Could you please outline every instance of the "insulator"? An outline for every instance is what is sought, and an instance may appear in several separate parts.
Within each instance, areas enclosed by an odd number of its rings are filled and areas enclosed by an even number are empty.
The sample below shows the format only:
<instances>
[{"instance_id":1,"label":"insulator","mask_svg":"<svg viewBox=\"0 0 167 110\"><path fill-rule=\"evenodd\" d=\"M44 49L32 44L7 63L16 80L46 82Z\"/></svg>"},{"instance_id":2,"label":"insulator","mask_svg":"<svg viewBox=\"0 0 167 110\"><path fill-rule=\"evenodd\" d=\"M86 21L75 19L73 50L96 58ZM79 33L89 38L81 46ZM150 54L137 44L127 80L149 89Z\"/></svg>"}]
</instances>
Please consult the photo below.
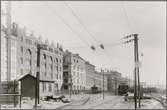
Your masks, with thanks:
<instances>
[{"instance_id":1,"label":"insulator","mask_svg":"<svg viewBox=\"0 0 167 110\"><path fill-rule=\"evenodd\" d=\"M100 44L100 46L103 50L104 49L104 45L102 44Z\"/></svg>"},{"instance_id":2,"label":"insulator","mask_svg":"<svg viewBox=\"0 0 167 110\"><path fill-rule=\"evenodd\" d=\"M92 48L90 49L95 50L95 47L93 46L90 47Z\"/></svg>"}]
</instances>

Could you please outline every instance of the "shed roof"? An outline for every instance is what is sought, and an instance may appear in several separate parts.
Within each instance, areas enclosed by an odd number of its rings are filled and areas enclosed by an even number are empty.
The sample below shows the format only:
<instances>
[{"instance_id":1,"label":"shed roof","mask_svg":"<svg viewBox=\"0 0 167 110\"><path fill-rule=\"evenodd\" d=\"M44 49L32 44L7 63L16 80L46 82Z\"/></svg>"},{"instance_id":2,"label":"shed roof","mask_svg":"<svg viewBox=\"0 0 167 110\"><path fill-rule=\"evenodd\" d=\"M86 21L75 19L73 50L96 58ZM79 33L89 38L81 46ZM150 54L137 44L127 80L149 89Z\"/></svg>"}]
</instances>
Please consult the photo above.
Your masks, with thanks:
<instances>
[{"instance_id":1,"label":"shed roof","mask_svg":"<svg viewBox=\"0 0 167 110\"><path fill-rule=\"evenodd\" d=\"M32 77L32 78L36 79L36 77L30 74L24 74L17 78L18 81L20 81L27 77L28 76Z\"/></svg>"},{"instance_id":2,"label":"shed roof","mask_svg":"<svg viewBox=\"0 0 167 110\"><path fill-rule=\"evenodd\" d=\"M19 81L21 81L25 78L29 76L34 79L36 79L36 77L31 74L26 74L22 75L16 79ZM38 81L43 82L47 82L54 83L54 81L52 80L41 80L41 79Z\"/></svg>"}]
</instances>

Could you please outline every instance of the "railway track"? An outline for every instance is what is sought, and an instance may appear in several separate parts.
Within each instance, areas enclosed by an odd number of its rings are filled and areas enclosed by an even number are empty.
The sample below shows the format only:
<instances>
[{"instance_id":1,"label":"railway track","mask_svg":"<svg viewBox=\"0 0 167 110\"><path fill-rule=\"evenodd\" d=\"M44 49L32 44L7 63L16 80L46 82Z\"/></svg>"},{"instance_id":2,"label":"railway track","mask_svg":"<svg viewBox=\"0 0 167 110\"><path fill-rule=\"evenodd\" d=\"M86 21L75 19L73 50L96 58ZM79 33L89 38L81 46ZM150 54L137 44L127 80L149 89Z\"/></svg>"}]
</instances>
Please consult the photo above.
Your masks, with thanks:
<instances>
[{"instance_id":1,"label":"railway track","mask_svg":"<svg viewBox=\"0 0 167 110\"><path fill-rule=\"evenodd\" d=\"M165 108L167 108L167 100L165 96L164 98L162 94L149 94L150 97L161 103L161 105Z\"/></svg>"}]
</instances>

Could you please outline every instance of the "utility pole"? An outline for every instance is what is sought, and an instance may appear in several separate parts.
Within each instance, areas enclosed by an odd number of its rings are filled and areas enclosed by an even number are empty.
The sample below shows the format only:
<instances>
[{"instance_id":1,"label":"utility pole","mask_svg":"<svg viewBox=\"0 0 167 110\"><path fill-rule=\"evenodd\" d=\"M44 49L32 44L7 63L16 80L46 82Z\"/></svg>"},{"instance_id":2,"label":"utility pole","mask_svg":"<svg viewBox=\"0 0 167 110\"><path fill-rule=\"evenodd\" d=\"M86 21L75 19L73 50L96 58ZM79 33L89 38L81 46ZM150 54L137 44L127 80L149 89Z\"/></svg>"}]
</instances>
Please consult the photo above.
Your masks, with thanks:
<instances>
[{"instance_id":1,"label":"utility pole","mask_svg":"<svg viewBox=\"0 0 167 110\"><path fill-rule=\"evenodd\" d=\"M37 91L38 95L37 93L38 105L39 103L39 98L40 100L39 96L40 98L39 91L39 86L40 80L39 82L40 78L40 57L41 45L39 43L37 46L37 76L36 74L37 82Z\"/></svg>"},{"instance_id":2,"label":"utility pole","mask_svg":"<svg viewBox=\"0 0 167 110\"><path fill-rule=\"evenodd\" d=\"M6 11L6 19L7 21L6 20L7 30L7 81L10 81L11 79L11 1L9 1L7 2Z\"/></svg>"},{"instance_id":3,"label":"utility pole","mask_svg":"<svg viewBox=\"0 0 167 110\"><path fill-rule=\"evenodd\" d=\"M39 96L40 98L39 93L39 87L40 73L40 51L41 47L39 43L37 46L37 66L36 79L35 93L35 109L37 106L37 102L39 105L39 98L40 100Z\"/></svg>"},{"instance_id":4,"label":"utility pole","mask_svg":"<svg viewBox=\"0 0 167 110\"><path fill-rule=\"evenodd\" d=\"M135 109L137 108L137 97L139 100L139 109L140 107L140 83L139 68L139 64L138 49L138 34L133 34L129 35L123 38L125 38L126 39L132 37L134 37L134 39L130 39L130 40L123 42L125 43L129 43L133 41L134 41L134 60L135 64L134 73L134 95ZM137 85L138 83L138 87Z\"/></svg>"},{"instance_id":5,"label":"utility pole","mask_svg":"<svg viewBox=\"0 0 167 110\"><path fill-rule=\"evenodd\" d=\"M134 34L134 39L136 43L136 58L137 66L136 64L137 68L137 72L138 82L138 95L139 105L139 109L141 105L140 104L140 94L141 96L140 91L141 93L140 86L140 82L139 69L139 62L138 49L138 34Z\"/></svg>"},{"instance_id":6,"label":"utility pole","mask_svg":"<svg viewBox=\"0 0 167 110\"><path fill-rule=\"evenodd\" d=\"M136 82L137 77L136 79L137 75L136 76L137 72L137 68L136 66L137 60L136 51L136 47L137 37L134 37L134 60L135 64L134 75L134 85L135 85L134 89L134 93L135 107L136 110L137 106L137 86L136 88L137 84L137 80Z\"/></svg>"},{"instance_id":7,"label":"utility pole","mask_svg":"<svg viewBox=\"0 0 167 110\"><path fill-rule=\"evenodd\" d=\"M103 101L104 99L104 69L103 71Z\"/></svg>"}]
</instances>

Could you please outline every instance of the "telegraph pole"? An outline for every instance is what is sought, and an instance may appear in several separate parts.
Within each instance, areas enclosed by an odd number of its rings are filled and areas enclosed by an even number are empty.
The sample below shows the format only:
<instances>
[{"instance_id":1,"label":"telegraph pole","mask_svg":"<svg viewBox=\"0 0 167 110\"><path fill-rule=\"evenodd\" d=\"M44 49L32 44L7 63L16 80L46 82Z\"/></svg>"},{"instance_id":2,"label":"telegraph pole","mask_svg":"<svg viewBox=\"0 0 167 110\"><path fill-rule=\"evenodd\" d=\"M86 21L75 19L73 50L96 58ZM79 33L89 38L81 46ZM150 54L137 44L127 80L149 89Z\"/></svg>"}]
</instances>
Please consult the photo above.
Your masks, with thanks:
<instances>
[{"instance_id":1,"label":"telegraph pole","mask_svg":"<svg viewBox=\"0 0 167 110\"><path fill-rule=\"evenodd\" d=\"M138 49L138 34L133 34L129 35L123 38L125 38L125 39L129 38L134 37L134 39L130 39L130 40L123 42L125 43L129 43L133 41L134 41L134 60L135 64L134 73L134 95L135 109L137 108L137 97L139 100L139 109L140 107L140 84L139 69L139 64ZM138 83L138 87L137 85Z\"/></svg>"},{"instance_id":2,"label":"telegraph pole","mask_svg":"<svg viewBox=\"0 0 167 110\"><path fill-rule=\"evenodd\" d=\"M104 99L104 70L102 71L103 73L103 101Z\"/></svg>"},{"instance_id":3,"label":"telegraph pole","mask_svg":"<svg viewBox=\"0 0 167 110\"><path fill-rule=\"evenodd\" d=\"M137 70L136 65L137 60L136 51L136 46L137 42L136 44L137 40L137 36L134 36L134 60L135 64L134 75L134 87L135 85L134 90L134 95L135 107L136 110L137 106L137 86L136 88L137 84L136 78L137 80L136 75Z\"/></svg>"},{"instance_id":4,"label":"telegraph pole","mask_svg":"<svg viewBox=\"0 0 167 110\"><path fill-rule=\"evenodd\" d=\"M38 103L39 105L39 98L40 100L39 96L40 98L39 91L39 86L40 80L39 82L40 78L40 57L41 45L39 43L37 46L37 72L36 76L37 80L37 95Z\"/></svg>"},{"instance_id":5,"label":"telegraph pole","mask_svg":"<svg viewBox=\"0 0 167 110\"><path fill-rule=\"evenodd\" d=\"M36 81L35 94L35 107L37 107L37 102L39 105L39 96L40 98L39 93L39 87L40 73L40 53L41 47L39 43L37 46L37 68L36 77Z\"/></svg>"},{"instance_id":6,"label":"telegraph pole","mask_svg":"<svg viewBox=\"0 0 167 110\"><path fill-rule=\"evenodd\" d=\"M6 20L7 30L7 81L10 81L11 79L11 2L9 1L7 2L6 11L6 18L7 22Z\"/></svg>"},{"instance_id":7,"label":"telegraph pole","mask_svg":"<svg viewBox=\"0 0 167 110\"><path fill-rule=\"evenodd\" d=\"M139 69L139 62L138 49L138 35L136 33L134 36L134 39L136 39L136 54L137 66L137 70L138 84L138 95L139 105L139 109L140 107L140 94L141 96L140 91L141 93L140 86L140 82Z\"/></svg>"}]
</instances>

